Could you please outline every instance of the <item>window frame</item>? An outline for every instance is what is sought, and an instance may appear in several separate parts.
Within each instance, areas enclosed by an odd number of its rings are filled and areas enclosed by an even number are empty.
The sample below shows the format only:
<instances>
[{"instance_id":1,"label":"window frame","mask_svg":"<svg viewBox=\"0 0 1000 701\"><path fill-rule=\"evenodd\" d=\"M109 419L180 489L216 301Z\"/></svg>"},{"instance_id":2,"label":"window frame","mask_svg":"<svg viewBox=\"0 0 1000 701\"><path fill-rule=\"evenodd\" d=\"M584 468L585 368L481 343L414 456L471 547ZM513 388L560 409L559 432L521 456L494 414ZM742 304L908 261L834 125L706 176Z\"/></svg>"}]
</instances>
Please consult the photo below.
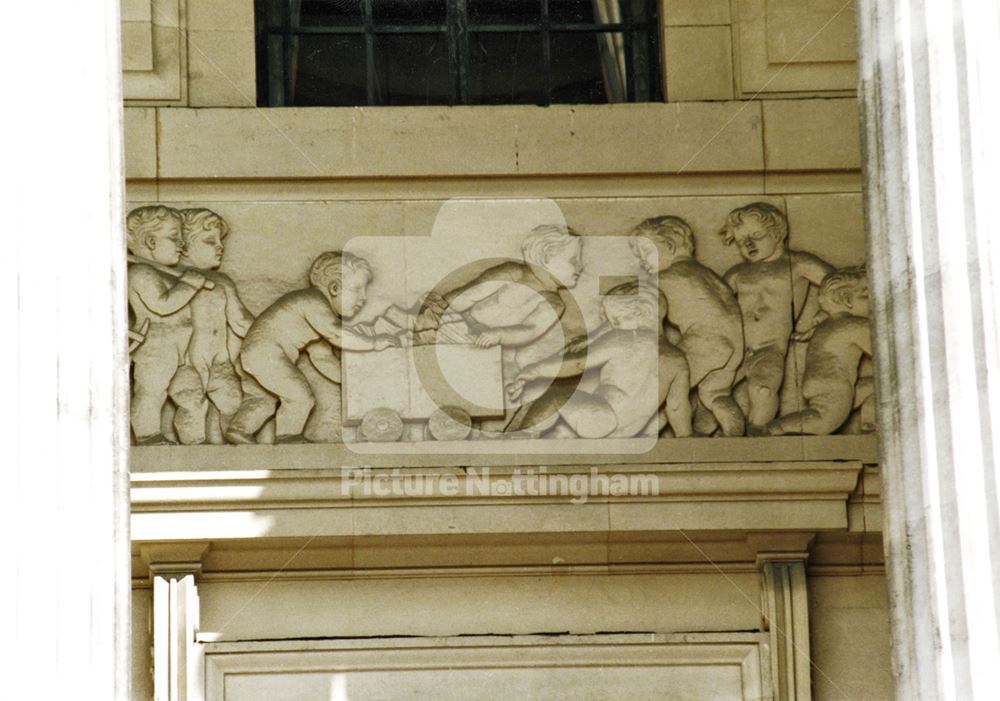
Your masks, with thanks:
<instances>
[{"instance_id":1,"label":"window frame","mask_svg":"<svg viewBox=\"0 0 1000 701\"><path fill-rule=\"evenodd\" d=\"M431 102L430 105L493 105L497 103L470 100L470 33L504 33L523 32L540 34L542 41L542 67L544 82L542 100L533 103L507 102L502 105L525 105L580 104L569 102L553 102L552 42L555 32L600 34L620 33L624 44L626 100L618 103L609 101L596 104L664 103L663 65L660 25L661 0L623 0L622 21L615 23L552 21L549 0L540 0L540 18L538 22L508 23L470 23L467 0L446 0L446 22L442 24L394 24L378 22L373 15L373 0L359 0L362 22L356 25L292 26L289 0L255 0L255 29L257 72L257 104L262 107L305 106L289 104L285 96L292 94L293 74L287 67L293 64L293 37L363 35L365 47L366 104L340 106L370 107L388 106L378 95L375 43L378 36L436 34L445 36L448 42L449 84L449 102ZM635 66L637 34L645 31L646 60L642 76ZM270 40L274 36L281 37L281 62L276 66ZM630 11L632 1L644 4L645 18L637 21ZM282 10L279 28L267 23L267 18L279 5ZM635 99L640 89L646 99ZM280 94L275 94L274 85L280 86ZM641 78L647 85L637 86Z\"/></svg>"}]
</instances>

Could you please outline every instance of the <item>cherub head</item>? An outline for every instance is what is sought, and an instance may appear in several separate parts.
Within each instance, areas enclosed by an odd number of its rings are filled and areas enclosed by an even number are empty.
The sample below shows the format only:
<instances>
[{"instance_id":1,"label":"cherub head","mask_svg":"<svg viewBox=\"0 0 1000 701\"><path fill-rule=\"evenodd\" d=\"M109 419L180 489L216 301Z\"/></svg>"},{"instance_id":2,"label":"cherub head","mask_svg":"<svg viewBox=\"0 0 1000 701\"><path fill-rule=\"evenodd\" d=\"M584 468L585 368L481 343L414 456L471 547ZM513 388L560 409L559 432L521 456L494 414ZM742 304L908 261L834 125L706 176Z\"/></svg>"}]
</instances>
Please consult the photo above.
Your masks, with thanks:
<instances>
[{"instance_id":1,"label":"cherub head","mask_svg":"<svg viewBox=\"0 0 1000 701\"><path fill-rule=\"evenodd\" d=\"M181 215L177 210L161 205L151 205L134 209L127 215L126 222L127 235L126 239L128 251L134 255L168 266L176 265L179 261L183 248Z\"/></svg>"},{"instance_id":2,"label":"cherub head","mask_svg":"<svg viewBox=\"0 0 1000 701\"><path fill-rule=\"evenodd\" d=\"M310 284L324 292L334 312L342 318L349 319L359 312L365 303L367 286L373 277L372 269L366 260L347 252L335 251L324 253L317 257L310 268L309 277Z\"/></svg>"},{"instance_id":3,"label":"cherub head","mask_svg":"<svg viewBox=\"0 0 1000 701\"><path fill-rule=\"evenodd\" d=\"M785 249L784 243L788 235L788 222L783 212L773 205L762 202L755 202L734 210L730 213L720 234L726 245L736 244L742 257L749 262L771 261L781 255Z\"/></svg>"},{"instance_id":4,"label":"cherub head","mask_svg":"<svg viewBox=\"0 0 1000 701\"><path fill-rule=\"evenodd\" d=\"M200 269L214 269L220 266L224 249L223 239L229 234L229 227L222 217L208 209L193 208L181 210L183 243L182 259L185 264Z\"/></svg>"},{"instance_id":5,"label":"cherub head","mask_svg":"<svg viewBox=\"0 0 1000 701\"><path fill-rule=\"evenodd\" d=\"M582 239L573 229L564 226L542 225L534 228L525 238L521 248L525 262L545 270L562 286L571 288L575 286L582 271Z\"/></svg>"},{"instance_id":6,"label":"cherub head","mask_svg":"<svg viewBox=\"0 0 1000 701\"><path fill-rule=\"evenodd\" d=\"M819 288L818 295L818 301L821 309L829 315L844 313L860 317L870 317L870 303L868 283L866 269L862 266L845 268L833 271L825 276Z\"/></svg>"},{"instance_id":7,"label":"cherub head","mask_svg":"<svg viewBox=\"0 0 1000 701\"><path fill-rule=\"evenodd\" d=\"M635 227L630 234L629 243L631 249L645 271L651 274L665 270L677 260L693 257L695 245L693 233L689 225L679 217L666 215L647 219Z\"/></svg>"},{"instance_id":8,"label":"cherub head","mask_svg":"<svg viewBox=\"0 0 1000 701\"><path fill-rule=\"evenodd\" d=\"M639 329L658 330L661 326L667 311L667 302L664 296L656 286L634 282L628 282L616 286L607 292L602 299L601 304L603 316L614 329L635 330Z\"/></svg>"}]
</instances>

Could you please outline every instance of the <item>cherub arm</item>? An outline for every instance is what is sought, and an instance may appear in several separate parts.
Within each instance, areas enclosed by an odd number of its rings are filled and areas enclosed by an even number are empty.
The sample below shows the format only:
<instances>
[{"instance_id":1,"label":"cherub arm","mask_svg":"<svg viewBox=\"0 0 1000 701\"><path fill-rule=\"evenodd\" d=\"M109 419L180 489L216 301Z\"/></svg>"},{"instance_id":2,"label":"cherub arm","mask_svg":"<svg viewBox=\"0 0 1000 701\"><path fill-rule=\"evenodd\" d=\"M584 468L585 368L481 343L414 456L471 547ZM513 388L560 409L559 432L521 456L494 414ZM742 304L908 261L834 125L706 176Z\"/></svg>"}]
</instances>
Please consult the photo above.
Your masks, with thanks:
<instances>
[{"instance_id":1,"label":"cherub arm","mask_svg":"<svg viewBox=\"0 0 1000 701\"><path fill-rule=\"evenodd\" d=\"M589 333L585 331L571 339L566 345L564 351L568 353L577 353L587 348L589 344ZM610 327L607 321L603 321L594 332L595 338L607 331Z\"/></svg>"},{"instance_id":2,"label":"cherub arm","mask_svg":"<svg viewBox=\"0 0 1000 701\"><path fill-rule=\"evenodd\" d=\"M520 397L527 383L534 380L573 377L581 375L589 370L599 368L609 361L619 349L612 333L605 333L596 339L588 349L576 352L559 352L523 368L515 379L506 386L508 397L515 402Z\"/></svg>"},{"instance_id":3,"label":"cherub arm","mask_svg":"<svg viewBox=\"0 0 1000 701\"><path fill-rule=\"evenodd\" d=\"M356 332L344 327L330 308L317 306L306 311L305 319L318 335L324 338L332 345L349 351L366 351L379 350L392 346L399 346L399 341L390 336L380 335L367 336Z\"/></svg>"},{"instance_id":4,"label":"cherub arm","mask_svg":"<svg viewBox=\"0 0 1000 701\"><path fill-rule=\"evenodd\" d=\"M174 284L168 284L163 275L148 266L138 264L129 267L129 287L149 310L161 316L170 315L180 310L189 303L205 283L205 277L195 270L186 270Z\"/></svg>"},{"instance_id":5,"label":"cherub arm","mask_svg":"<svg viewBox=\"0 0 1000 701\"><path fill-rule=\"evenodd\" d=\"M341 383L342 379L342 368L340 360L334 352L330 344L318 341L306 345L305 349L311 363L316 370L322 375L334 383Z\"/></svg>"},{"instance_id":6,"label":"cherub arm","mask_svg":"<svg viewBox=\"0 0 1000 701\"><path fill-rule=\"evenodd\" d=\"M853 341L864 353L870 357L873 355L870 327L870 323L867 319L859 318L857 322L853 327Z\"/></svg>"},{"instance_id":7,"label":"cherub arm","mask_svg":"<svg viewBox=\"0 0 1000 701\"><path fill-rule=\"evenodd\" d=\"M487 347L499 344L507 346L522 346L537 340L558 322L565 310L565 305L557 293L541 293L545 300L537 305L520 323L507 326L493 328L480 334L476 339L476 346Z\"/></svg>"},{"instance_id":8,"label":"cherub arm","mask_svg":"<svg viewBox=\"0 0 1000 701\"><path fill-rule=\"evenodd\" d=\"M610 360L619 348L612 333L606 333L595 339L586 351L567 353L558 352L526 367L520 372L518 378L526 381L540 379L553 379L579 376L590 370L601 367Z\"/></svg>"},{"instance_id":9,"label":"cherub arm","mask_svg":"<svg viewBox=\"0 0 1000 701\"><path fill-rule=\"evenodd\" d=\"M816 330L823 321L829 319L829 314L821 309L812 319L808 326L799 331L791 333L791 340L802 343L810 341Z\"/></svg>"},{"instance_id":10,"label":"cherub arm","mask_svg":"<svg viewBox=\"0 0 1000 701\"><path fill-rule=\"evenodd\" d=\"M488 287L485 283L496 282L512 282L520 280L523 275L523 265L513 262L508 262L489 268L482 272L472 280L449 291L442 298L446 306L460 312L465 311L494 292L495 288Z\"/></svg>"},{"instance_id":11,"label":"cherub arm","mask_svg":"<svg viewBox=\"0 0 1000 701\"><path fill-rule=\"evenodd\" d=\"M723 278L724 283L730 288L734 295L738 295L738 266L734 266L726 272Z\"/></svg>"},{"instance_id":12,"label":"cherub arm","mask_svg":"<svg viewBox=\"0 0 1000 701\"><path fill-rule=\"evenodd\" d=\"M227 324L236 336L244 338L254 319L253 315L249 312L240 299L234 283L228 276L219 275L218 280L222 285L226 295L226 314Z\"/></svg>"},{"instance_id":13,"label":"cherub arm","mask_svg":"<svg viewBox=\"0 0 1000 701\"><path fill-rule=\"evenodd\" d=\"M834 270L834 267L813 254L795 250L792 254L793 276L805 278L812 286L819 287L825 276Z\"/></svg>"},{"instance_id":14,"label":"cherub arm","mask_svg":"<svg viewBox=\"0 0 1000 701\"><path fill-rule=\"evenodd\" d=\"M678 328L669 323L664 326L664 335L669 343L675 346L680 346L683 339L683 336Z\"/></svg>"}]
</instances>

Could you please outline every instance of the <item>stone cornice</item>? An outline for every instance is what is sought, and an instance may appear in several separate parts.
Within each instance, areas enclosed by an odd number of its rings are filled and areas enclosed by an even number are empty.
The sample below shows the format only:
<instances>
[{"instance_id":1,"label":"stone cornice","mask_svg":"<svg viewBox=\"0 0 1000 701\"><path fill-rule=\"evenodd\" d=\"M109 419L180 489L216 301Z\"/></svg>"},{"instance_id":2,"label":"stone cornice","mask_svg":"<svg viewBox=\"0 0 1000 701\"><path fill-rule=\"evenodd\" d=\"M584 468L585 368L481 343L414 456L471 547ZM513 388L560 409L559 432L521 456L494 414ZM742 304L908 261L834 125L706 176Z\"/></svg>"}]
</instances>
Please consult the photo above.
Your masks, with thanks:
<instances>
[{"instance_id":1,"label":"stone cornice","mask_svg":"<svg viewBox=\"0 0 1000 701\"><path fill-rule=\"evenodd\" d=\"M348 450L342 446L135 449L140 469L132 474L133 539L137 542L293 537L379 537L502 534L622 533L670 530L697 531L826 531L847 529L848 504L866 460L871 460L869 440L822 438L828 457L822 460L821 444L803 438L663 441L648 455L549 455L546 462L533 462L524 454L502 456L434 455L437 466L417 468L372 468L366 472L332 467ZM178 471L179 460L162 471L150 471L157 457L171 458L179 455L219 469ZM618 495L602 486L604 478L655 485L655 489ZM306 464L309 468L263 470L270 458L276 464ZM401 462L400 456L372 455L381 462ZM532 489L530 480L544 479L548 487ZM732 460L719 461L728 442ZM677 461L646 462L669 456ZM279 460L293 450L295 460ZM691 460L692 452L706 461ZM799 458L781 460L779 454ZM557 464L572 459L575 465Z\"/></svg>"}]
</instances>

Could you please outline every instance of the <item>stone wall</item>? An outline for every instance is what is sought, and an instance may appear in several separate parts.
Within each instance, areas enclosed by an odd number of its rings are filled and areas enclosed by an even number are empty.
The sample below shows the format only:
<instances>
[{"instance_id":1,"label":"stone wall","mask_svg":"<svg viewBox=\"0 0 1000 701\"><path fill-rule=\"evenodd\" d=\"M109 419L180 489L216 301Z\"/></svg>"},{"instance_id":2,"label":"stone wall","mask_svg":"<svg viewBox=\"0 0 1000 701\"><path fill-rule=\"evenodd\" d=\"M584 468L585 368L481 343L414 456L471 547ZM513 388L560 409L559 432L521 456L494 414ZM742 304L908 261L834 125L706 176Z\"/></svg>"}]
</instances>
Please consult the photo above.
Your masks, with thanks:
<instances>
[{"instance_id":1,"label":"stone wall","mask_svg":"<svg viewBox=\"0 0 1000 701\"><path fill-rule=\"evenodd\" d=\"M192 698L278 699L296 679L303 694L364 698L390 688L440 696L443 688L539 697L705 698L709 687L722 698L885 699L891 694L882 556L878 460L873 435L661 438L638 450L561 447L555 456L532 447L363 454L340 444L152 446L133 449L135 699L171 687ZM679 215L694 229L697 259L722 276L740 257L717 235L730 211L755 201L771 202L789 219L789 247L815 254L837 267L862 264L865 256L851 18L835 3L694 2L663 0L666 104L532 107L255 109L252 1L160 0L126 3L126 146L128 207L210 208L230 225L220 270L233 279L248 310L256 316L282 294L302 285L312 259L364 237L375 273L368 304L393 301L393 246L426 244L459 202L474 202L479 218L463 245L516 257L524 229L513 210L556 212L589 243L623 236L649 216ZM593 496L581 505L559 495L508 496L496 491L514 471L542 469L554 475L654 474L661 489L657 495ZM342 468L368 465L387 474L395 467L433 479L421 497L366 494ZM490 467L493 492L445 494L443 479L466 485L472 467ZM412 268L427 259L407 253Z\"/></svg>"}]
</instances>

